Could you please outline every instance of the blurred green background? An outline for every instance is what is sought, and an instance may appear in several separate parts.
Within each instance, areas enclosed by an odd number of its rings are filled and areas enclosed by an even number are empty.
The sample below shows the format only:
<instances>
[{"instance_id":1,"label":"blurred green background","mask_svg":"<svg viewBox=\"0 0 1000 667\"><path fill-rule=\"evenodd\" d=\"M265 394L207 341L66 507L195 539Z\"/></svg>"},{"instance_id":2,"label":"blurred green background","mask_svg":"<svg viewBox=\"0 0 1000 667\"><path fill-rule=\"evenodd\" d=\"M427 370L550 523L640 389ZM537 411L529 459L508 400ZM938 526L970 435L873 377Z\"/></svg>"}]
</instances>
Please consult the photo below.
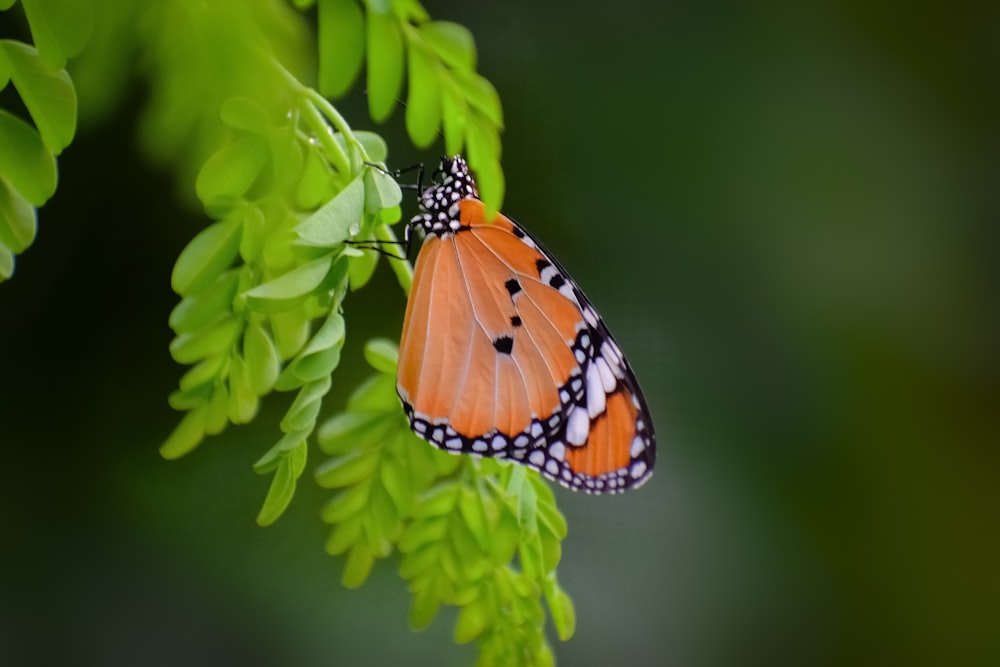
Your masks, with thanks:
<instances>
[{"instance_id":1,"label":"blurred green background","mask_svg":"<svg viewBox=\"0 0 1000 667\"><path fill-rule=\"evenodd\" d=\"M658 472L642 490L615 498L556 493L571 525L559 574L577 607L577 636L554 647L562 665L1000 664L1000 460L997 266L1000 156L1000 5L974 2L877 7L876 3L514 2L425 3L435 18L462 22L477 36L481 72L496 85L505 106L506 211L545 241L599 308L638 372L657 424ZM3 547L0 551L0 664L161 665L471 664L475 650L450 644L454 616L444 613L421 635L406 628L408 598L391 558L356 592L339 586L342 562L322 553L326 530L316 515L326 496L306 474L287 516L267 530L253 524L268 483L249 467L279 436L275 425L288 397L274 395L252 426L231 429L178 462L161 461L156 448L179 418L165 402L182 371L168 356L171 263L207 219L178 198L173 174L149 167L135 144L146 91L138 78L114 115L82 129L60 160L60 190L40 212L39 236L0 291L0 442L3 448ZM374 286L347 302L350 340L328 404L334 412L365 370L359 348L369 335L398 336L404 300L384 266ZM398 112L384 129L394 166L436 161L438 148L419 153L408 146ZM370 129L361 86L339 106L356 129Z\"/></svg>"}]
</instances>

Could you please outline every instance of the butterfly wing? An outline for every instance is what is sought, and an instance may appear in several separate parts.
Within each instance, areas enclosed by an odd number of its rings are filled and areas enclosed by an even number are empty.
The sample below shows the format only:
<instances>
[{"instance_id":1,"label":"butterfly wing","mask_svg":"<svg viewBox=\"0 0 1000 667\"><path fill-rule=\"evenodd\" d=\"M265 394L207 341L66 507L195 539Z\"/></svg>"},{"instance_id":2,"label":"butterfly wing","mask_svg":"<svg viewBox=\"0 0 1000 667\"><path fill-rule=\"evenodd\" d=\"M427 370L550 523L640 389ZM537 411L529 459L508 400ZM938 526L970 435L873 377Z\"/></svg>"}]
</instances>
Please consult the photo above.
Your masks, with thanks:
<instances>
[{"instance_id":1,"label":"butterfly wing","mask_svg":"<svg viewBox=\"0 0 1000 667\"><path fill-rule=\"evenodd\" d=\"M458 228L452 233L429 235L419 254L400 344L398 391L415 434L448 451L514 459L571 488L595 493L620 491L641 484L650 476L655 458L655 443L649 413L633 373L614 340L584 295L540 244L504 215L486 223L482 201L471 197L458 202Z\"/></svg>"}]
</instances>

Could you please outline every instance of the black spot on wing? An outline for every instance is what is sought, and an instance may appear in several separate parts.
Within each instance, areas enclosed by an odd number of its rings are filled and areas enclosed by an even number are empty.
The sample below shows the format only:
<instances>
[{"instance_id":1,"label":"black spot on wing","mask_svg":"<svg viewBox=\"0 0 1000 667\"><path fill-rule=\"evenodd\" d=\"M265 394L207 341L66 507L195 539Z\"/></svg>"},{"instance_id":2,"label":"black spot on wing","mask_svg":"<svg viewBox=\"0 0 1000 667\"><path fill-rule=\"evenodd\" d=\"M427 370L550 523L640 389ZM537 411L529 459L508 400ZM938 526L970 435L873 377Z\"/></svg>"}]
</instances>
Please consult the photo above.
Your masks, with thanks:
<instances>
[{"instance_id":1,"label":"black spot on wing","mask_svg":"<svg viewBox=\"0 0 1000 667\"><path fill-rule=\"evenodd\" d=\"M513 345L513 338L509 336L500 336L493 341L494 348L500 353L509 355L512 353Z\"/></svg>"}]
</instances>

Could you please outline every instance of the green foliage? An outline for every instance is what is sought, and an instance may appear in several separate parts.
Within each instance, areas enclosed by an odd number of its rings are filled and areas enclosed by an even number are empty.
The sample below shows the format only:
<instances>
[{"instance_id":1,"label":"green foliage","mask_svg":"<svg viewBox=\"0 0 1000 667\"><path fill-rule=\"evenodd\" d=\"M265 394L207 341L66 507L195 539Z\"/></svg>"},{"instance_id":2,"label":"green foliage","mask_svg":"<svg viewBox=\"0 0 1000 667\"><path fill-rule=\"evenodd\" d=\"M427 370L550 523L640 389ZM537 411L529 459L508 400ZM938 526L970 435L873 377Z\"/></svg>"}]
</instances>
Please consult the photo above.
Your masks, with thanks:
<instances>
[{"instance_id":1,"label":"green foliage","mask_svg":"<svg viewBox=\"0 0 1000 667\"><path fill-rule=\"evenodd\" d=\"M567 526L555 505L552 490L538 475L519 466L451 454L426 445L411 433L395 393L395 346L386 340L373 340L366 345L365 356L378 372L351 395L345 411L324 423L319 432L319 446L330 458L315 470L319 485L338 490L321 512L323 520L333 526L327 545L328 554L347 556L342 581L348 588L362 585L376 560L397 551L402 554L399 570L414 596L410 614L410 626L417 630L430 625L442 604L460 607L453 637L459 643L478 641L480 665L545 665L554 662L544 634L545 614L540 598L546 601L559 637L567 640L574 631L572 604L554 576Z\"/></svg>"},{"instance_id":2,"label":"green foliage","mask_svg":"<svg viewBox=\"0 0 1000 667\"><path fill-rule=\"evenodd\" d=\"M341 48L351 52L343 58L320 61L320 92L338 96L358 74L361 54L359 39L363 33L367 39L367 85L370 114L379 123L387 118L397 106L405 76L407 84L406 126L412 140L419 148L431 145L443 129L446 153L454 154L465 149L469 163L476 172L483 200L491 210L497 210L502 202L504 186L499 162L500 148L499 132L504 125L499 95L489 82L475 71L477 56L473 37L465 27L450 22L432 21L417 0L364 0L367 11L367 32L340 37ZM319 0L321 49L324 41L324 7L328 13L355 11L336 8L358 5L354 0ZM343 31L360 26L356 17L337 28Z\"/></svg>"},{"instance_id":3,"label":"green foliage","mask_svg":"<svg viewBox=\"0 0 1000 667\"><path fill-rule=\"evenodd\" d=\"M22 0L21 4L27 23L35 42L34 46L8 39L0 40L0 91L12 84L29 114L32 124L0 108L0 282L10 278L14 271L15 256L28 248L35 237L37 210L55 193L57 181L56 157L71 143L76 130L76 91L65 67L67 58L77 54L87 42L90 24L90 3L67 0L43 3L39 0ZM10 10L15 3L6 1L0 10Z\"/></svg>"},{"instance_id":4,"label":"green foliage","mask_svg":"<svg viewBox=\"0 0 1000 667\"><path fill-rule=\"evenodd\" d=\"M503 195L499 134L504 119L496 90L477 71L473 35L457 24L432 20L417 0L283 0L135 3L21 0L36 46L0 40L0 84L15 86L33 123L0 109L0 280L12 274L14 259L34 238L36 210L56 191L56 157L72 140L76 125L76 91L64 67L77 54L91 114L110 105L125 77L122 54L134 54L146 77L150 104L140 125L141 145L150 159L176 172L184 195L194 195L212 222L191 240L176 261L170 284L181 298L168 319L175 336L169 350L176 361L189 366L168 401L184 415L159 450L169 460L188 454L208 436L255 419L262 398L274 390L292 395L275 444L254 463L255 472L272 477L256 521L265 526L277 520L293 498L346 340L348 295L366 286L383 256L370 248L396 239L389 225L400 221L401 187L382 168L389 149L378 134L354 131L326 97L346 94L365 70L370 114L379 123L389 118L406 87L405 125L414 144L428 147L442 133L447 153L465 152L478 175L484 202L498 209ZM377 372L352 393L345 411L322 424L317 441L328 458L314 469L318 484L337 491L320 515L332 528L326 551L344 556L343 585L361 586L377 560L400 553L400 573L413 593L410 626L426 628L443 604L459 607L454 640L479 643L479 664L552 664L553 657L545 636L545 606L561 639L573 634L573 607L554 577L566 528L547 483L522 467L448 455L411 434L395 393L396 346L389 340L369 341L364 356ZM316 5L318 66L312 64L308 23L298 10ZM403 291L409 291L413 271L406 260L388 259Z\"/></svg>"}]
</instances>

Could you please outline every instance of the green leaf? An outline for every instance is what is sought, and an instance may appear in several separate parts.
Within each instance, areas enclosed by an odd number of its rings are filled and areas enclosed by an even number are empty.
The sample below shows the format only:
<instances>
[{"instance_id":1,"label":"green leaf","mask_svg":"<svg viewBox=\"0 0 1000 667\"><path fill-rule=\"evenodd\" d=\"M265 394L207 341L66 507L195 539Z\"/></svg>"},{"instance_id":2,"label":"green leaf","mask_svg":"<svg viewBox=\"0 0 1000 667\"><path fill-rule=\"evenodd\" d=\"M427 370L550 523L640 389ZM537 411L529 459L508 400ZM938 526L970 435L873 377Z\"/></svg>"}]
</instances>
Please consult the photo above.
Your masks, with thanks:
<instances>
[{"instance_id":1,"label":"green leaf","mask_svg":"<svg viewBox=\"0 0 1000 667\"><path fill-rule=\"evenodd\" d=\"M283 431L287 432L300 431L312 431L324 397L331 387L331 378L327 376L319 380L303 385L292 405L288 410L280 425Z\"/></svg>"},{"instance_id":2,"label":"green leaf","mask_svg":"<svg viewBox=\"0 0 1000 667\"><path fill-rule=\"evenodd\" d=\"M476 565L478 561L483 560L483 553L476 541L475 537L464 523L455 521L450 527L448 537L463 571L463 580L477 580L480 573L472 574L470 567Z\"/></svg>"},{"instance_id":3,"label":"green leaf","mask_svg":"<svg viewBox=\"0 0 1000 667\"><path fill-rule=\"evenodd\" d=\"M169 318L169 324L176 333L194 333L206 327L224 315L231 314L233 301L237 291L239 280L239 270L230 270L221 274L203 290L191 296L185 297L172 311Z\"/></svg>"},{"instance_id":4,"label":"green leaf","mask_svg":"<svg viewBox=\"0 0 1000 667\"><path fill-rule=\"evenodd\" d=\"M250 423L256 414L259 406L258 397L253 388L249 371L245 362L239 355L231 354L229 385L229 407L228 411L229 421L235 424Z\"/></svg>"},{"instance_id":5,"label":"green leaf","mask_svg":"<svg viewBox=\"0 0 1000 667\"><path fill-rule=\"evenodd\" d=\"M206 435L214 435L220 433L224 430L228 423L228 391L224 383L219 382L212 387L212 394L207 404L207 410L205 428Z\"/></svg>"},{"instance_id":6,"label":"green leaf","mask_svg":"<svg viewBox=\"0 0 1000 667\"><path fill-rule=\"evenodd\" d=\"M432 21L420 24L419 29L429 45L443 62L453 68L470 72L474 72L476 65L476 50L473 36L469 30L460 24L444 21Z\"/></svg>"},{"instance_id":7,"label":"green leaf","mask_svg":"<svg viewBox=\"0 0 1000 667\"><path fill-rule=\"evenodd\" d=\"M376 338L368 341L365 345L363 352L365 360L377 371L395 376L398 358L398 347L393 341L383 338Z\"/></svg>"},{"instance_id":8,"label":"green leaf","mask_svg":"<svg viewBox=\"0 0 1000 667\"><path fill-rule=\"evenodd\" d=\"M411 523L398 544L398 548L401 553L411 553L423 545L433 542L439 542L444 538L448 531L449 520L447 516L442 516Z\"/></svg>"},{"instance_id":9,"label":"green leaf","mask_svg":"<svg viewBox=\"0 0 1000 667\"><path fill-rule=\"evenodd\" d=\"M387 456L383 460L379 470L382 484L386 492L393 502L397 513L402 516L409 516L414 500L413 483L411 473L404 464L397 457Z\"/></svg>"},{"instance_id":10,"label":"green leaf","mask_svg":"<svg viewBox=\"0 0 1000 667\"><path fill-rule=\"evenodd\" d=\"M479 599L461 608L455 628L454 641L459 644L467 643L479 636L492 620L492 615L488 607L483 600Z\"/></svg>"},{"instance_id":11,"label":"green leaf","mask_svg":"<svg viewBox=\"0 0 1000 667\"><path fill-rule=\"evenodd\" d=\"M198 174L196 182L196 192L200 200L208 207L228 206L233 204L248 192L267 160L269 153L268 143L261 137L247 134L239 137L221 148L206 160Z\"/></svg>"},{"instance_id":12,"label":"green leaf","mask_svg":"<svg viewBox=\"0 0 1000 667\"><path fill-rule=\"evenodd\" d=\"M319 80L319 90L324 96L338 97L348 90L360 71L364 55L364 36L365 32L364 19L360 4L355 0L319 0L318 12Z\"/></svg>"},{"instance_id":13,"label":"green leaf","mask_svg":"<svg viewBox=\"0 0 1000 667\"><path fill-rule=\"evenodd\" d=\"M565 539L568 533L568 526L566 520L553 502L552 504L545 502L540 498L538 504L538 517L552 535L560 540Z\"/></svg>"},{"instance_id":14,"label":"green leaf","mask_svg":"<svg viewBox=\"0 0 1000 667\"><path fill-rule=\"evenodd\" d=\"M374 411L383 412L399 410L399 400L396 394L395 385L395 378L382 374L378 374L371 377L356 388L348 400L347 409L353 411Z\"/></svg>"},{"instance_id":15,"label":"green leaf","mask_svg":"<svg viewBox=\"0 0 1000 667\"><path fill-rule=\"evenodd\" d=\"M329 272L333 261L332 255L327 255L297 267L274 279L253 288L244 294L248 305L253 311L270 314L286 310L302 302L320 285Z\"/></svg>"},{"instance_id":16,"label":"green leaf","mask_svg":"<svg viewBox=\"0 0 1000 667\"><path fill-rule=\"evenodd\" d=\"M464 144L469 112L469 108L461 91L452 79L447 79L442 88L442 108L446 154L451 155L460 153Z\"/></svg>"},{"instance_id":17,"label":"green leaf","mask_svg":"<svg viewBox=\"0 0 1000 667\"><path fill-rule=\"evenodd\" d=\"M333 197L334 193L330 169L326 161L315 147L309 145L304 156L303 166L296 185L295 202L298 208L305 210L312 210Z\"/></svg>"},{"instance_id":18,"label":"green leaf","mask_svg":"<svg viewBox=\"0 0 1000 667\"><path fill-rule=\"evenodd\" d=\"M520 540L520 532L516 519L512 513L505 509L501 511L500 516L490 535L489 554L494 563L500 567L511 562L517 550Z\"/></svg>"},{"instance_id":19,"label":"green leaf","mask_svg":"<svg viewBox=\"0 0 1000 667\"><path fill-rule=\"evenodd\" d=\"M388 0L391 5L393 11L403 20L418 24L429 20L430 16L421 4L419 0ZM385 2L386 0L376 0L379 2Z\"/></svg>"},{"instance_id":20,"label":"green leaf","mask_svg":"<svg viewBox=\"0 0 1000 667\"><path fill-rule=\"evenodd\" d=\"M319 485L325 488L338 488L355 484L372 476L379 462L379 452L374 450L367 451L356 451L327 461L316 468L316 480Z\"/></svg>"},{"instance_id":21,"label":"green leaf","mask_svg":"<svg viewBox=\"0 0 1000 667\"><path fill-rule=\"evenodd\" d=\"M231 349L242 329L243 321L239 318L232 317L220 321L214 326L193 334L183 334L176 337L170 344L170 352L174 359L180 363L190 364L210 356L226 353Z\"/></svg>"},{"instance_id":22,"label":"green leaf","mask_svg":"<svg viewBox=\"0 0 1000 667\"><path fill-rule=\"evenodd\" d=\"M477 73L456 70L452 72L456 82L463 92L470 105L480 111L495 127L500 128L504 127L502 109L499 96L496 90L488 80Z\"/></svg>"},{"instance_id":23,"label":"green leaf","mask_svg":"<svg viewBox=\"0 0 1000 667\"><path fill-rule=\"evenodd\" d=\"M402 191L396 179L382 171L374 168L368 168L365 173L365 194L366 198L365 209L368 213L374 214L384 209L398 206L402 200Z\"/></svg>"},{"instance_id":24,"label":"green leaf","mask_svg":"<svg viewBox=\"0 0 1000 667\"><path fill-rule=\"evenodd\" d=\"M487 208L486 215L491 217L498 210L504 196L504 183L502 170L498 161L493 158L485 162L478 161L474 162L470 155L470 163L478 177L479 188L481 197Z\"/></svg>"},{"instance_id":25,"label":"green leaf","mask_svg":"<svg viewBox=\"0 0 1000 667\"><path fill-rule=\"evenodd\" d=\"M369 162L373 162L380 163L384 162L388 155L388 148L387 144L381 135L373 132L358 130L353 133L353 138L359 142L366 153ZM341 144L346 152L350 152L351 148L343 139L343 135L339 133L334 136Z\"/></svg>"},{"instance_id":26,"label":"green leaf","mask_svg":"<svg viewBox=\"0 0 1000 667\"><path fill-rule=\"evenodd\" d=\"M171 393L168 397L168 403L174 409L180 411L186 411L195 409L207 402L211 395L213 384L202 384L187 390L177 390Z\"/></svg>"},{"instance_id":27,"label":"green leaf","mask_svg":"<svg viewBox=\"0 0 1000 667\"><path fill-rule=\"evenodd\" d=\"M186 372L182 377L179 383L179 389L183 392L192 392L200 386L215 381L226 365L229 357L225 354L219 354L203 360Z\"/></svg>"},{"instance_id":28,"label":"green leaf","mask_svg":"<svg viewBox=\"0 0 1000 667\"><path fill-rule=\"evenodd\" d=\"M547 531L539 531L539 541L541 550L543 566L546 572L553 572L560 562L562 550L560 541L553 536Z\"/></svg>"},{"instance_id":29,"label":"green leaf","mask_svg":"<svg viewBox=\"0 0 1000 667\"><path fill-rule=\"evenodd\" d=\"M367 16L367 77L369 110L373 120L378 123L384 122L391 114L396 107L402 86L404 70L404 43L398 20L391 13L381 13L370 9Z\"/></svg>"},{"instance_id":30,"label":"green leaf","mask_svg":"<svg viewBox=\"0 0 1000 667\"><path fill-rule=\"evenodd\" d=\"M320 429L318 439L321 450L332 456L338 456L350 452L368 448L375 444L381 443L392 424L382 412L346 412L335 416L324 423Z\"/></svg>"},{"instance_id":31,"label":"green leaf","mask_svg":"<svg viewBox=\"0 0 1000 667\"><path fill-rule=\"evenodd\" d=\"M375 561L367 546L361 543L357 543L351 549L348 555L342 578L342 585L350 589L356 588L363 584L368 577Z\"/></svg>"},{"instance_id":32,"label":"green leaf","mask_svg":"<svg viewBox=\"0 0 1000 667\"><path fill-rule=\"evenodd\" d=\"M348 277L350 286L352 291L357 291L366 285L374 274L380 256L376 251L366 249L359 255L350 257Z\"/></svg>"},{"instance_id":33,"label":"green leaf","mask_svg":"<svg viewBox=\"0 0 1000 667\"><path fill-rule=\"evenodd\" d=\"M169 460L179 458L196 447L204 437L206 426L207 404L204 404L188 412L160 448L159 451L162 457Z\"/></svg>"},{"instance_id":34,"label":"green leaf","mask_svg":"<svg viewBox=\"0 0 1000 667\"><path fill-rule=\"evenodd\" d=\"M271 157L271 168L275 175L276 190L281 192L288 205L294 205L292 194L298 194L305 161L305 147L299 141L293 128L289 126L269 129L269 134ZM324 200L316 199L316 204ZM329 184L324 185L329 189Z\"/></svg>"},{"instance_id":35,"label":"green leaf","mask_svg":"<svg viewBox=\"0 0 1000 667\"><path fill-rule=\"evenodd\" d=\"M302 347L308 339L310 330L310 318L300 309L294 309L270 315L273 339L280 359L287 359L293 357Z\"/></svg>"},{"instance_id":36,"label":"green leaf","mask_svg":"<svg viewBox=\"0 0 1000 667\"><path fill-rule=\"evenodd\" d=\"M381 548L376 551L376 555L383 557L388 556L391 552L392 548L390 543L395 541L398 537L400 523L399 516L395 503L381 484L374 483L372 487L368 511L372 521L372 537L377 538L370 541L376 544L380 544ZM382 466L377 469L381 472Z\"/></svg>"},{"instance_id":37,"label":"green leaf","mask_svg":"<svg viewBox=\"0 0 1000 667\"><path fill-rule=\"evenodd\" d=\"M267 229L267 223L263 212L258 206L249 205L241 207L235 215L239 215L243 222L239 250L240 257L247 263L256 263L261 254L266 239Z\"/></svg>"},{"instance_id":38,"label":"green leaf","mask_svg":"<svg viewBox=\"0 0 1000 667\"><path fill-rule=\"evenodd\" d=\"M521 529L522 537L526 539L534 537L537 533L537 510L536 493L532 484L525 484L522 488L521 492L517 499L518 500L517 515L518 523Z\"/></svg>"},{"instance_id":39,"label":"green leaf","mask_svg":"<svg viewBox=\"0 0 1000 667\"><path fill-rule=\"evenodd\" d=\"M3 242L0 242L0 281L8 279L14 274L15 261L14 255L10 250Z\"/></svg>"},{"instance_id":40,"label":"green leaf","mask_svg":"<svg viewBox=\"0 0 1000 667\"><path fill-rule=\"evenodd\" d=\"M481 172L483 163L497 162L499 158L501 147L499 136L497 129L479 114L474 114L470 117L466 130L467 153L470 165L475 169L479 182L484 177Z\"/></svg>"},{"instance_id":41,"label":"green leaf","mask_svg":"<svg viewBox=\"0 0 1000 667\"><path fill-rule=\"evenodd\" d=\"M339 492L325 504L321 512L321 519L327 524L336 524L356 515L364 509L368 503L371 484L369 480L363 482Z\"/></svg>"},{"instance_id":42,"label":"green leaf","mask_svg":"<svg viewBox=\"0 0 1000 667\"><path fill-rule=\"evenodd\" d=\"M66 59L78 55L83 49L89 39L93 22L92 2L77 0L21 0L31 31L33 40L47 65L56 69L64 67Z\"/></svg>"},{"instance_id":43,"label":"green leaf","mask_svg":"<svg viewBox=\"0 0 1000 667\"><path fill-rule=\"evenodd\" d=\"M37 232L36 209L19 192L9 185L5 179L0 178L0 243L4 244L14 253L23 252L33 241Z\"/></svg>"},{"instance_id":44,"label":"green leaf","mask_svg":"<svg viewBox=\"0 0 1000 667\"><path fill-rule=\"evenodd\" d=\"M280 372L280 361L274 344L267 332L259 324L250 323L244 332L243 349L251 386L257 395L262 395L270 391Z\"/></svg>"},{"instance_id":45,"label":"green leaf","mask_svg":"<svg viewBox=\"0 0 1000 667\"><path fill-rule=\"evenodd\" d=\"M31 116L47 149L56 156L70 144L75 133L77 102L75 90L66 70L55 68L43 62L35 48L12 40L0 40L0 58L6 58L11 78Z\"/></svg>"},{"instance_id":46,"label":"green leaf","mask_svg":"<svg viewBox=\"0 0 1000 667\"><path fill-rule=\"evenodd\" d=\"M570 598L556 583L554 575L550 575L546 580L544 587L544 593L553 623L556 628L560 640L566 641L572 637L575 631L576 620L574 607Z\"/></svg>"},{"instance_id":47,"label":"green leaf","mask_svg":"<svg viewBox=\"0 0 1000 667\"><path fill-rule=\"evenodd\" d=\"M409 621L410 627L414 630L420 630L429 626L436 616L440 606L440 602L434 591L427 589L415 591L409 617Z\"/></svg>"},{"instance_id":48,"label":"green leaf","mask_svg":"<svg viewBox=\"0 0 1000 667\"><path fill-rule=\"evenodd\" d=\"M400 562L399 575L405 579L412 579L436 565L440 556L441 545L438 543L431 543L423 546L412 552L405 555Z\"/></svg>"},{"instance_id":49,"label":"green leaf","mask_svg":"<svg viewBox=\"0 0 1000 667\"><path fill-rule=\"evenodd\" d=\"M365 196L363 178L360 174L354 179L330 201L296 226L295 231L303 245L319 247L330 247L340 244L349 237L352 225L361 226Z\"/></svg>"},{"instance_id":50,"label":"green leaf","mask_svg":"<svg viewBox=\"0 0 1000 667\"><path fill-rule=\"evenodd\" d=\"M353 516L345 520L334 527L325 545L325 551L331 555L339 555L344 553L352 546L358 542L362 535L362 525L360 516Z\"/></svg>"},{"instance_id":51,"label":"green leaf","mask_svg":"<svg viewBox=\"0 0 1000 667\"><path fill-rule=\"evenodd\" d=\"M258 474L267 474L275 471L283 458L301 446L305 442L309 435L309 431L296 431L287 433L260 458L253 465L254 471Z\"/></svg>"},{"instance_id":52,"label":"green leaf","mask_svg":"<svg viewBox=\"0 0 1000 667\"><path fill-rule=\"evenodd\" d=\"M439 72L440 66L427 46L418 41L411 41L408 50L409 76L409 89L406 110L406 128L411 139L418 148L425 148L431 145L437 137L437 132L441 122L442 113Z\"/></svg>"},{"instance_id":53,"label":"green leaf","mask_svg":"<svg viewBox=\"0 0 1000 667\"><path fill-rule=\"evenodd\" d=\"M36 207L42 206L56 190L57 176L55 157L45 146L38 132L28 124L4 110L0 108L0 172L5 180L29 202Z\"/></svg>"},{"instance_id":54,"label":"green leaf","mask_svg":"<svg viewBox=\"0 0 1000 667\"><path fill-rule=\"evenodd\" d=\"M304 381L313 381L330 374L336 368L336 361L331 367L330 350L335 351L339 360L339 351L345 341L346 329L343 316L339 312L333 311L317 332L312 337L293 364L295 374Z\"/></svg>"},{"instance_id":55,"label":"green leaf","mask_svg":"<svg viewBox=\"0 0 1000 667\"><path fill-rule=\"evenodd\" d=\"M451 512L456 505L459 495L459 487L453 480L439 484L429 490L422 495L414 515L417 520L433 516L442 516Z\"/></svg>"},{"instance_id":56,"label":"green leaf","mask_svg":"<svg viewBox=\"0 0 1000 667\"><path fill-rule=\"evenodd\" d=\"M256 520L259 526L268 526L280 517L289 504L294 494L297 476L295 471L296 465L296 454L290 453L281 459L281 461L275 473L267 495ZM307 444L303 441L294 451L302 450L300 456L304 456Z\"/></svg>"},{"instance_id":57,"label":"green leaf","mask_svg":"<svg viewBox=\"0 0 1000 667\"><path fill-rule=\"evenodd\" d=\"M226 269L231 266L237 254L240 240L241 224L237 216L213 224L201 231L182 251L174 267L171 278L172 287L176 293L185 296L197 293L211 283Z\"/></svg>"},{"instance_id":58,"label":"green leaf","mask_svg":"<svg viewBox=\"0 0 1000 667\"><path fill-rule=\"evenodd\" d=\"M526 539L522 534L522 541L519 547L519 560L521 565L521 569L525 576L534 579L538 579L544 576L547 572L544 567L543 559L540 546L537 539Z\"/></svg>"},{"instance_id":59,"label":"green leaf","mask_svg":"<svg viewBox=\"0 0 1000 667\"><path fill-rule=\"evenodd\" d=\"M223 122L230 127L254 134L265 134L271 129L271 122L267 112L262 105L250 98L239 96L234 96L225 100L220 109L220 116Z\"/></svg>"},{"instance_id":60,"label":"green leaf","mask_svg":"<svg viewBox=\"0 0 1000 667\"><path fill-rule=\"evenodd\" d=\"M458 505L459 510L465 524L475 538L478 547L484 548L490 541L490 529L483 506L480 494L469 490L463 490Z\"/></svg>"}]
</instances>

